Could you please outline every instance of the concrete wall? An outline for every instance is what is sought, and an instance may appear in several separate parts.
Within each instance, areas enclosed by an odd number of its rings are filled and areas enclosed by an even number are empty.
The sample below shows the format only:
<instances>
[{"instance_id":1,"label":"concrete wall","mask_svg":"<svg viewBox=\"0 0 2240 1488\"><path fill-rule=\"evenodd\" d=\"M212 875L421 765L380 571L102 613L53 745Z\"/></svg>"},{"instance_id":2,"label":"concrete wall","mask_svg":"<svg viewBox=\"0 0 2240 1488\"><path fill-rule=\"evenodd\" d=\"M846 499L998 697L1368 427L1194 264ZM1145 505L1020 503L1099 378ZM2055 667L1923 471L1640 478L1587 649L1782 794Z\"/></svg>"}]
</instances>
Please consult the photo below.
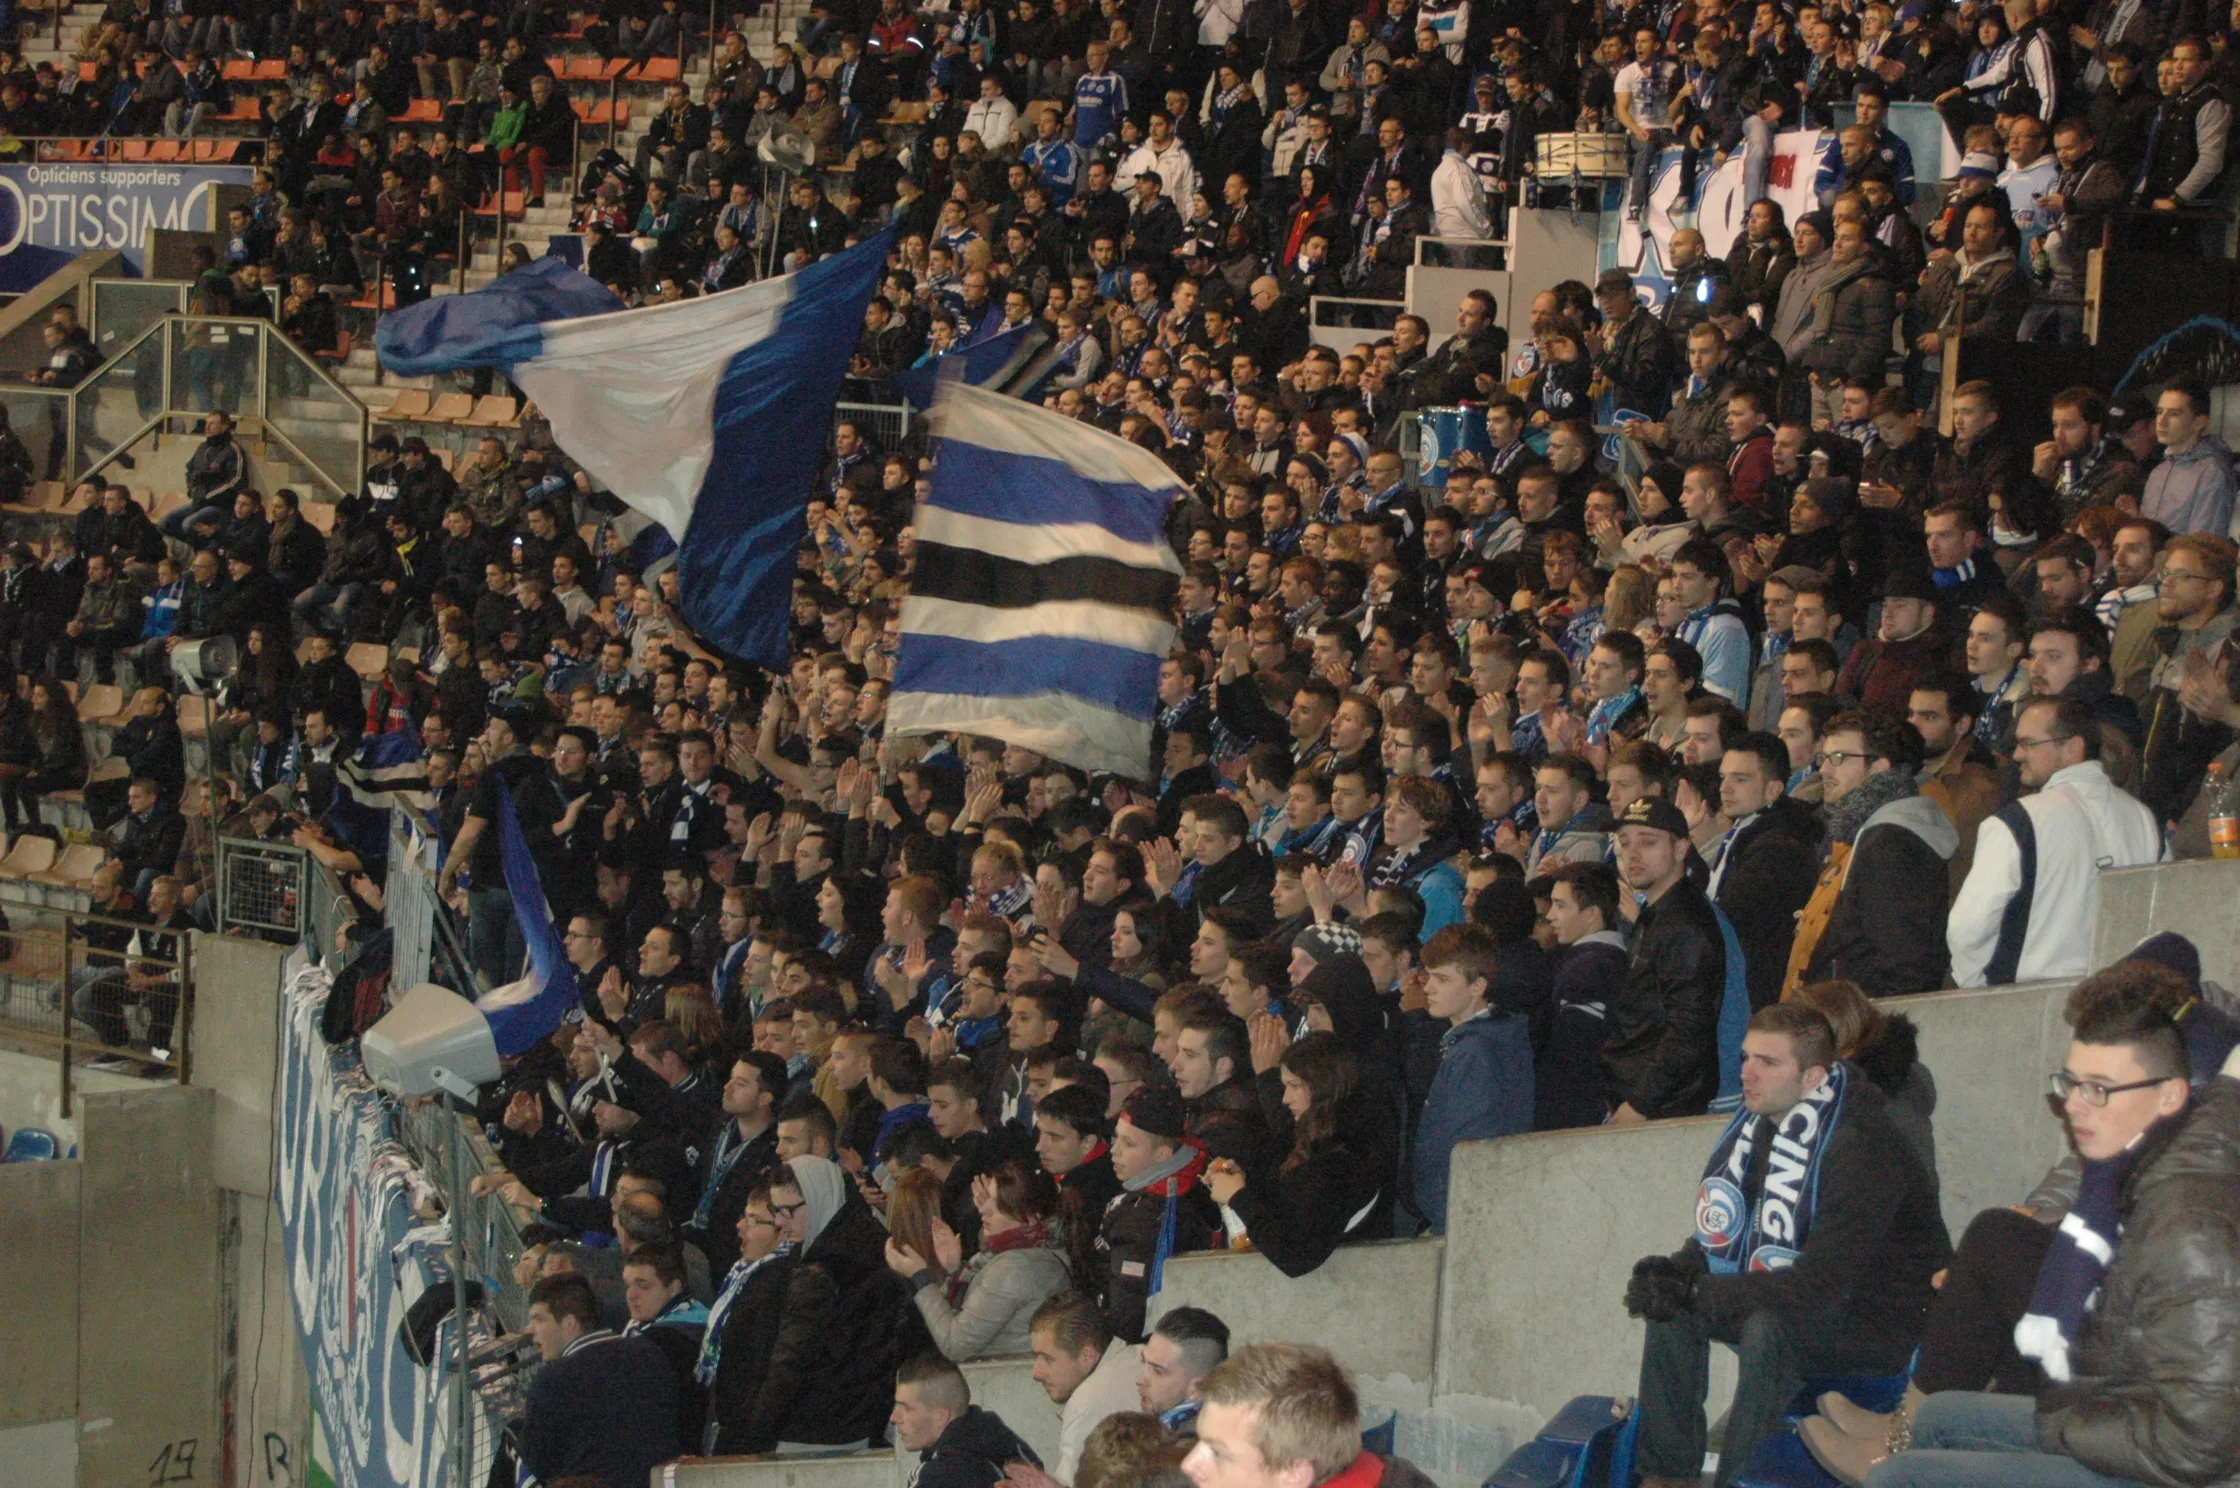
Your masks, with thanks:
<instances>
[{"instance_id":1,"label":"concrete wall","mask_svg":"<svg viewBox=\"0 0 2240 1488\"><path fill-rule=\"evenodd\" d=\"M2240 900L2240 860L2206 860L2102 872L2100 879L2100 900L2092 963L2096 969L2124 956L2140 939L2170 929L2191 938L2201 953L2204 977L2240 990L2240 916L2232 912Z\"/></svg>"},{"instance_id":2,"label":"concrete wall","mask_svg":"<svg viewBox=\"0 0 2240 1488\"><path fill-rule=\"evenodd\" d=\"M77 1404L80 1188L85 1165L75 1160L0 1166L0 1285L0 1428L18 1428L74 1418ZM21 1481L0 1460L0 1481Z\"/></svg>"},{"instance_id":3,"label":"concrete wall","mask_svg":"<svg viewBox=\"0 0 2240 1488\"><path fill-rule=\"evenodd\" d=\"M1262 1255L1224 1252L1178 1256L1166 1263L1162 1293L1153 1303L1153 1318L1173 1306L1196 1305L1214 1313L1231 1326L1233 1346L1262 1341L1312 1339L1327 1344L1345 1366L1364 1379L1426 1386L1432 1381L1442 1241L1434 1238L1340 1247L1322 1267L1302 1278L1287 1277ZM1409 1298L1406 1306L1363 1307L1364 1297Z\"/></svg>"},{"instance_id":4,"label":"concrete wall","mask_svg":"<svg viewBox=\"0 0 2240 1488\"><path fill-rule=\"evenodd\" d=\"M1919 1027L1922 1062L1936 1079L1939 1099L1934 1117L1943 1213L1955 1240L1978 1212L2019 1202L2066 1150L2064 1135L2045 1098L2046 1074L2060 1067L2068 1044L2068 1028L2061 1015L2071 984L2064 981L1993 990L1954 991L1885 1001L1883 1008L1905 1014Z\"/></svg>"},{"instance_id":5,"label":"concrete wall","mask_svg":"<svg viewBox=\"0 0 2240 1488\"><path fill-rule=\"evenodd\" d=\"M1621 1304L1625 1283L1638 1257L1677 1248L1688 1232L1698 1176L1723 1119L1699 1118L1626 1128L1602 1128L1465 1144L1455 1152L1446 1243L1447 1283L1439 1306L1435 1406L1465 1412L1491 1429L1524 1440L1573 1395L1632 1393L1638 1372L1641 1325L1626 1318Z\"/></svg>"},{"instance_id":6,"label":"concrete wall","mask_svg":"<svg viewBox=\"0 0 2240 1488\"><path fill-rule=\"evenodd\" d=\"M295 1324L281 1224L270 1200L259 1197L220 1193L225 1250L228 1349L221 1351L220 1400L230 1404L234 1446L233 1488L296 1488L305 1482L311 1405L301 1343Z\"/></svg>"},{"instance_id":7,"label":"concrete wall","mask_svg":"<svg viewBox=\"0 0 2240 1488\"><path fill-rule=\"evenodd\" d=\"M76 1118L62 1115L58 1046L40 1044L27 1040L17 1046L0 1048L0 1127L11 1133L27 1125L55 1132L65 1152L80 1139ZM144 1090L150 1083L138 1076L93 1070L80 1063L72 1073L74 1113L79 1098L89 1094Z\"/></svg>"},{"instance_id":8,"label":"concrete wall","mask_svg":"<svg viewBox=\"0 0 2240 1488\"><path fill-rule=\"evenodd\" d=\"M77 1488L77 1432L74 1418L37 1425L0 1430L0 1480L15 1488Z\"/></svg>"},{"instance_id":9,"label":"concrete wall","mask_svg":"<svg viewBox=\"0 0 2240 1488\"><path fill-rule=\"evenodd\" d=\"M211 1152L216 1097L206 1089L160 1086L129 1093L86 1097L82 1110L84 1170L80 1248L78 1411L80 1422L80 1481L88 1486L174 1479L214 1477L221 1453L216 1396L219 1231Z\"/></svg>"},{"instance_id":10,"label":"concrete wall","mask_svg":"<svg viewBox=\"0 0 2240 1488\"><path fill-rule=\"evenodd\" d=\"M1032 1378L1031 1356L1009 1356L968 1363L963 1366L974 1404L999 1416L1048 1464L1055 1460L1059 1447L1060 1407L1051 1401L1043 1387ZM916 1453L904 1453L904 1479L916 1467Z\"/></svg>"},{"instance_id":11,"label":"concrete wall","mask_svg":"<svg viewBox=\"0 0 2240 1488\"><path fill-rule=\"evenodd\" d=\"M197 993L193 1013L191 1079L216 1094L213 1160L217 1185L234 1192L262 1197L270 1195L272 1148L280 1041L280 970L286 948L254 941L198 933L192 951Z\"/></svg>"},{"instance_id":12,"label":"concrete wall","mask_svg":"<svg viewBox=\"0 0 2240 1488\"><path fill-rule=\"evenodd\" d=\"M894 1451L886 1449L838 1458L812 1459L764 1457L703 1458L689 1459L654 1470L649 1476L649 1488L895 1488L903 1480Z\"/></svg>"}]
</instances>

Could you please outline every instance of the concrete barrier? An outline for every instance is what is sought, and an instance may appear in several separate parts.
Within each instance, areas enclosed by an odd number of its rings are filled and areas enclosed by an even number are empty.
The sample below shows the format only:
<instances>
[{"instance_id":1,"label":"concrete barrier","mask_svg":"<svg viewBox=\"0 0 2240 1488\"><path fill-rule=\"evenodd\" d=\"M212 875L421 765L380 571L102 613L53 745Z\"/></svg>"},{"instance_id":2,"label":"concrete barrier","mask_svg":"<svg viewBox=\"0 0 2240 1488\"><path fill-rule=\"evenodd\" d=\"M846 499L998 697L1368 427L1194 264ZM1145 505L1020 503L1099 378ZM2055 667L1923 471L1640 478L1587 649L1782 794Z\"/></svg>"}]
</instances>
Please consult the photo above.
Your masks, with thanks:
<instances>
[{"instance_id":1,"label":"concrete barrier","mask_svg":"<svg viewBox=\"0 0 2240 1488\"><path fill-rule=\"evenodd\" d=\"M1699 1118L1624 1128L1599 1128L1465 1144L1455 1151L1445 1251L1446 1278L1438 1314L1434 1407L1515 1443L1529 1437L1572 1396L1585 1393L1633 1393L1643 1329L1622 1311L1623 1288L1639 1256L1674 1250L1687 1236L1698 1177L1723 1118Z\"/></svg>"},{"instance_id":2,"label":"concrete barrier","mask_svg":"<svg viewBox=\"0 0 2240 1488\"><path fill-rule=\"evenodd\" d=\"M77 1406L80 1189L84 1165L76 1160L0 1165L0 1255L8 1259L0 1268L0 1430L74 1418ZM1 1470L0 1481L23 1481Z\"/></svg>"},{"instance_id":3,"label":"concrete barrier","mask_svg":"<svg viewBox=\"0 0 2240 1488\"><path fill-rule=\"evenodd\" d=\"M1059 1448L1060 1408L1052 1402L1043 1387L1032 1378L1031 1356L1008 1356L971 1362L963 1366L974 1404L997 1415L1039 1455L1046 1466L1054 1462ZM918 1454L905 1452L904 1481L915 1470Z\"/></svg>"},{"instance_id":4,"label":"concrete barrier","mask_svg":"<svg viewBox=\"0 0 2240 1488\"><path fill-rule=\"evenodd\" d=\"M2063 1132L2046 1099L2046 1075L2060 1067L2070 1039L2063 1012L2071 982L1929 994L1885 1001L1884 1009L1905 1014L1919 1027L1921 1060L1936 1079L1938 1102L1934 1118L1943 1214L1955 1240L1979 1211L2018 1203L2066 1150Z\"/></svg>"},{"instance_id":5,"label":"concrete barrier","mask_svg":"<svg viewBox=\"0 0 2240 1488\"><path fill-rule=\"evenodd\" d=\"M80 1481L88 1485L201 1480L215 1477L222 1452L217 1408L219 1212L211 1156L215 1098L208 1090L171 1085L125 1094L87 1096L80 1109L84 1159L78 1316Z\"/></svg>"},{"instance_id":6,"label":"concrete barrier","mask_svg":"<svg viewBox=\"0 0 2240 1488\"><path fill-rule=\"evenodd\" d=\"M1195 1253L1169 1259L1163 1274L1163 1287L1152 1308L1153 1319L1171 1307L1194 1305L1218 1315L1231 1328L1232 1346L1271 1340L1312 1340L1326 1344L1344 1365L1366 1381L1405 1383L1422 1390L1432 1382L1443 1241L1431 1238L1343 1246L1319 1269L1301 1278L1287 1277L1263 1256L1250 1253ZM1369 1298L1407 1299L1405 1305L1364 1306Z\"/></svg>"},{"instance_id":7,"label":"concrete barrier","mask_svg":"<svg viewBox=\"0 0 2240 1488\"><path fill-rule=\"evenodd\" d=\"M197 995L193 1007L191 1076L194 1084L216 1092L213 1158L216 1183L227 1190L260 1198L269 1197L277 1086L275 1073L280 1055L280 969L287 948L233 937L196 934L192 951Z\"/></svg>"},{"instance_id":8,"label":"concrete barrier","mask_svg":"<svg viewBox=\"0 0 2240 1488\"><path fill-rule=\"evenodd\" d=\"M897 1488L902 1479L895 1454L890 1448L833 1458L726 1457L686 1459L654 1470L649 1476L649 1488Z\"/></svg>"},{"instance_id":9,"label":"concrete barrier","mask_svg":"<svg viewBox=\"0 0 2240 1488\"><path fill-rule=\"evenodd\" d=\"M2176 931L2192 940L2200 952L2205 977L2240 991L2240 916L2233 912L2240 899L2240 860L2202 860L2102 872L2092 962L2096 969L2122 957L2140 940L2164 930Z\"/></svg>"}]
</instances>

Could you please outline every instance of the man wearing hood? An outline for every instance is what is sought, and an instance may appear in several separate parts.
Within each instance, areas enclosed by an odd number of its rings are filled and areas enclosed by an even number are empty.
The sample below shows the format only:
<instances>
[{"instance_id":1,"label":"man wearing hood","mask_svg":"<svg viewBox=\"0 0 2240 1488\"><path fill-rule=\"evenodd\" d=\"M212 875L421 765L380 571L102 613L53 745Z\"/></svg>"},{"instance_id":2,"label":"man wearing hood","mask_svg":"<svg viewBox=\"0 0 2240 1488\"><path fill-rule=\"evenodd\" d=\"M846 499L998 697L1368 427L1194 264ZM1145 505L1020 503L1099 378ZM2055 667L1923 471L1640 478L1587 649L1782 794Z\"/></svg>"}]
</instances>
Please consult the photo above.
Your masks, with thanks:
<instances>
[{"instance_id":1,"label":"man wearing hood","mask_svg":"<svg viewBox=\"0 0 2240 1488\"><path fill-rule=\"evenodd\" d=\"M882 1367L902 1284L885 1266L885 1232L843 1170L829 1158L803 1155L788 1160L787 1172L772 1179L771 1210L783 1239L798 1247L799 1258L787 1283L768 1366L747 1415L746 1438L774 1442L777 1452L866 1447L885 1419L892 1365Z\"/></svg>"},{"instance_id":2,"label":"man wearing hood","mask_svg":"<svg viewBox=\"0 0 2240 1488\"><path fill-rule=\"evenodd\" d=\"M969 1383L957 1365L930 1350L905 1362L895 1374L893 1406L888 1419L898 1449L923 1454L906 1488L991 1488L1006 1476L1006 1465L1014 1460L1039 1465L1040 1458L998 1415L972 1404Z\"/></svg>"},{"instance_id":3,"label":"man wearing hood","mask_svg":"<svg viewBox=\"0 0 2240 1488\"><path fill-rule=\"evenodd\" d=\"M1731 824L1711 866L1709 894L1728 918L1743 949L1752 1008L1778 1001L1797 926L1797 915L1809 897L1819 858L1823 829L1816 812L1788 797L1784 788L1789 771L1787 745L1773 733L1746 733L1725 749L1720 768L1720 810Z\"/></svg>"},{"instance_id":4,"label":"man wearing hood","mask_svg":"<svg viewBox=\"0 0 2240 1488\"><path fill-rule=\"evenodd\" d=\"M2206 389L2192 380L2176 380L2162 389L2154 413L2155 434L2165 456L2147 476L2139 515L2159 521L2174 534L2202 533L2225 537L2232 525L2235 505L2235 478L2231 453L2221 440L2207 433L2211 413Z\"/></svg>"},{"instance_id":5,"label":"man wearing hood","mask_svg":"<svg viewBox=\"0 0 2240 1488\"><path fill-rule=\"evenodd\" d=\"M1947 905L1947 862L1958 846L1958 834L1944 812L1915 784L1925 751L1918 731L1891 715L1862 711L1837 714L1823 731L1818 757L1831 847L1818 881L1799 916L1783 993L1807 983L1843 977L1884 996L1934 990L1945 986L1947 955L1938 935Z\"/></svg>"},{"instance_id":6,"label":"man wearing hood","mask_svg":"<svg viewBox=\"0 0 2240 1488\"><path fill-rule=\"evenodd\" d=\"M1976 860L1946 923L1953 985L1967 987L2081 976L2089 962L2101 869L2151 864L2160 853L2160 833L2152 811L2113 784L2101 762L2101 733L2089 705L2074 699L2033 698L2016 716L2013 752L2023 785L2036 791L1996 812L1978 831Z\"/></svg>"}]
</instances>

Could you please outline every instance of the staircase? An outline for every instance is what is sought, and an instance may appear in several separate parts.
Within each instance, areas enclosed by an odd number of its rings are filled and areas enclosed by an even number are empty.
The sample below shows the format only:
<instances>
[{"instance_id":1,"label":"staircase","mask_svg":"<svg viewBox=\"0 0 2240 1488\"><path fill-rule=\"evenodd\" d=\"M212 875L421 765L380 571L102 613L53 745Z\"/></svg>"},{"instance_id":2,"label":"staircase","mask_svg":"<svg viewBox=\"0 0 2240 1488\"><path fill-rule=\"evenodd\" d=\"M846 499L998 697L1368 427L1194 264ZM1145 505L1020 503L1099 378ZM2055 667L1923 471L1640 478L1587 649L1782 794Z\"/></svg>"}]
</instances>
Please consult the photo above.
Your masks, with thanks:
<instances>
[{"instance_id":1,"label":"staircase","mask_svg":"<svg viewBox=\"0 0 2240 1488\"><path fill-rule=\"evenodd\" d=\"M37 24L24 38L22 60L26 66L35 69L42 64L52 64L63 79L76 77L75 51L89 26L98 21L105 7L99 3L77 3L70 5L63 18L59 48L50 13L34 13L43 24Z\"/></svg>"}]
</instances>

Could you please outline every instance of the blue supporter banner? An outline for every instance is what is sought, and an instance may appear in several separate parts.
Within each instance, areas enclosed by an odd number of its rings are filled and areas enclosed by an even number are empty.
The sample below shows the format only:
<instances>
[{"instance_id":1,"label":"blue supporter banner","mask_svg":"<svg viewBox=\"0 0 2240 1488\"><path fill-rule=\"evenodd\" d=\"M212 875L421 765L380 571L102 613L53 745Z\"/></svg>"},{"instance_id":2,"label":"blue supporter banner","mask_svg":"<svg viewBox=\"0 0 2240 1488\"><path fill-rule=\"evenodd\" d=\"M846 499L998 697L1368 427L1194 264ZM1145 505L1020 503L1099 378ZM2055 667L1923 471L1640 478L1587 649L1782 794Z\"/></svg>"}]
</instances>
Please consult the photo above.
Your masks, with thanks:
<instances>
[{"instance_id":1,"label":"blue supporter banner","mask_svg":"<svg viewBox=\"0 0 2240 1488\"><path fill-rule=\"evenodd\" d=\"M216 216L215 187L250 187L252 170L249 166L53 162L0 165L0 293L26 293L84 251L120 249L132 275L146 276L149 236L155 229L209 233L222 225Z\"/></svg>"}]
</instances>

